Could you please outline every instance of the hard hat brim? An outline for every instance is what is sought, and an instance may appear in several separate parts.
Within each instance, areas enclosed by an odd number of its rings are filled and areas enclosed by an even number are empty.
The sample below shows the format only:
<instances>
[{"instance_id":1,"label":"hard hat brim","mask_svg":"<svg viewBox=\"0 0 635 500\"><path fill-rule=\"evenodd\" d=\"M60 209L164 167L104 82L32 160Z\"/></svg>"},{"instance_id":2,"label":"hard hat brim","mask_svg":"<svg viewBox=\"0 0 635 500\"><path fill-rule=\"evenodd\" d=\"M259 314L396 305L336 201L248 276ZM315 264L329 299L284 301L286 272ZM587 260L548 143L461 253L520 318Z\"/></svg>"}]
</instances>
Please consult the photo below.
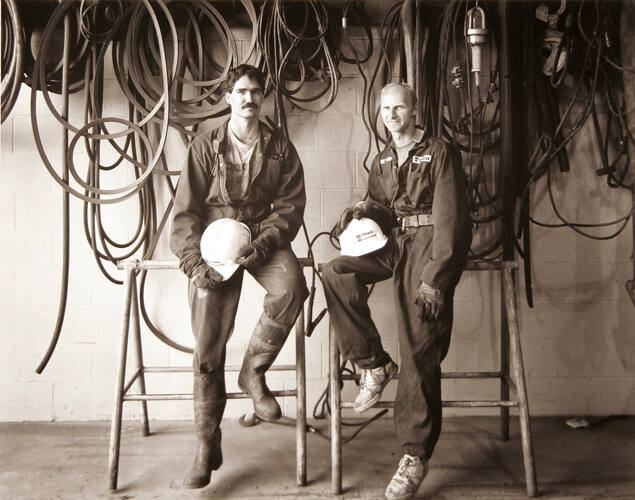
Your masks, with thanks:
<instances>
[{"instance_id":1,"label":"hard hat brim","mask_svg":"<svg viewBox=\"0 0 635 500\"><path fill-rule=\"evenodd\" d=\"M339 255L346 256L357 257L371 253L378 250L382 248L386 245L388 239L385 235L383 238L377 238L372 242L366 241L364 245L357 245L353 246L347 250L341 250Z\"/></svg>"},{"instance_id":2,"label":"hard hat brim","mask_svg":"<svg viewBox=\"0 0 635 500\"><path fill-rule=\"evenodd\" d=\"M220 274L223 276L223 281L227 280L235 273L239 266L238 264L230 262L223 264L213 264L209 262L207 263Z\"/></svg>"}]
</instances>

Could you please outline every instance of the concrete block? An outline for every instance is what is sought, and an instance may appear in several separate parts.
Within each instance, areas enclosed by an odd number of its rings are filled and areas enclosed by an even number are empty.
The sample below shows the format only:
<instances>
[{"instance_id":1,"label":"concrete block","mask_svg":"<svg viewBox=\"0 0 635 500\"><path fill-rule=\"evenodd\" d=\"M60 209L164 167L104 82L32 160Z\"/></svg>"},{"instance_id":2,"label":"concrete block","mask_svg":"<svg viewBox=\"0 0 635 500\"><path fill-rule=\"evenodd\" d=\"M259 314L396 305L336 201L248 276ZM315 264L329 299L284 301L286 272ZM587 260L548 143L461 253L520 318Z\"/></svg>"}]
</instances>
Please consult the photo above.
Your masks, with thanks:
<instances>
[{"instance_id":1,"label":"concrete block","mask_svg":"<svg viewBox=\"0 0 635 500\"><path fill-rule=\"evenodd\" d=\"M45 351L46 346L26 344L18 344L16 349L18 370L17 371L17 379L21 382L34 382L39 381L57 383L63 382L74 383L86 383L91 380L92 366L92 346L87 344L65 344L59 343L52 357L45 370L40 374L35 373L35 369L38 365Z\"/></svg>"},{"instance_id":2,"label":"concrete block","mask_svg":"<svg viewBox=\"0 0 635 500\"><path fill-rule=\"evenodd\" d=\"M184 306L189 308L187 300L188 278L179 270L168 270L168 277L168 294L169 304L180 308Z\"/></svg>"},{"instance_id":3,"label":"concrete block","mask_svg":"<svg viewBox=\"0 0 635 500\"><path fill-rule=\"evenodd\" d=\"M99 270L92 270L90 274L91 286L91 292L92 304L97 305L102 305L117 306L123 304L124 291L122 286L113 283L103 276ZM111 275L118 279L122 279L124 275L123 271L116 270L112 265L108 264L107 269L111 270Z\"/></svg>"},{"instance_id":4,"label":"concrete block","mask_svg":"<svg viewBox=\"0 0 635 500\"><path fill-rule=\"evenodd\" d=\"M319 128L319 151L351 151L364 152L368 145L367 133L361 120L356 114L343 114L337 115L328 114L319 116L318 124Z\"/></svg>"},{"instance_id":5,"label":"concrete block","mask_svg":"<svg viewBox=\"0 0 635 500\"><path fill-rule=\"evenodd\" d=\"M6 306L15 304L15 289L14 274L15 274L13 269L0 269L0 305Z\"/></svg>"},{"instance_id":6,"label":"concrete block","mask_svg":"<svg viewBox=\"0 0 635 500\"><path fill-rule=\"evenodd\" d=\"M92 356L91 379L95 385L104 385L109 387L109 396L114 390L114 386L117 374L119 354L119 339L113 337L91 345ZM130 354L129 361L134 357Z\"/></svg>"},{"instance_id":7,"label":"concrete block","mask_svg":"<svg viewBox=\"0 0 635 500\"><path fill-rule=\"evenodd\" d=\"M3 258L2 267L30 267L51 266L51 233L48 231L27 231L8 230L6 231L0 231L0 254Z\"/></svg>"},{"instance_id":8,"label":"concrete block","mask_svg":"<svg viewBox=\"0 0 635 500\"><path fill-rule=\"evenodd\" d=\"M442 382L442 401L457 401L496 400L500 398L498 382L494 380L467 380L445 379ZM443 408L443 416L490 415L497 415L500 411L495 408Z\"/></svg>"},{"instance_id":9,"label":"concrete block","mask_svg":"<svg viewBox=\"0 0 635 500\"><path fill-rule=\"evenodd\" d=\"M527 382L527 387L530 415L535 416L572 415L587 415L589 411L587 383L589 379L579 378L559 378L545 377L538 378L528 377Z\"/></svg>"},{"instance_id":10,"label":"concrete block","mask_svg":"<svg viewBox=\"0 0 635 500\"><path fill-rule=\"evenodd\" d=\"M469 339L457 338L452 341L450 347L448 354L442 364L442 370L446 372L461 371L493 371L499 368L498 354L499 350L498 344L493 338L491 341L487 339Z\"/></svg>"},{"instance_id":11,"label":"concrete block","mask_svg":"<svg viewBox=\"0 0 635 500\"><path fill-rule=\"evenodd\" d=\"M67 308L63 326L64 342L69 343L101 343L115 340L120 332L122 320L120 311L109 307L88 305L80 305Z\"/></svg>"},{"instance_id":12,"label":"concrete block","mask_svg":"<svg viewBox=\"0 0 635 500\"><path fill-rule=\"evenodd\" d=\"M12 230L16 228L15 221L15 193L9 192L3 195L0 200L0 230Z\"/></svg>"},{"instance_id":13,"label":"concrete block","mask_svg":"<svg viewBox=\"0 0 635 500\"><path fill-rule=\"evenodd\" d=\"M307 187L312 189L325 188L334 188L339 189L355 187L355 154L343 152L303 152L301 155L305 176L305 183Z\"/></svg>"},{"instance_id":14,"label":"concrete block","mask_svg":"<svg viewBox=\"0 0 635 500\"><path fill-rule=\"evenodd\" d=\"M617 263L607 262L587 263L573 262L553 264L549 263L542 264L536 263L533 267L533 285L535 301L563 302L567 303L574 302L593 302L613 299L617 299L623 295L623 266Z\"/></svg>"},{"instance_id":15,"label":"concrete block","mask_svg":"<svg viewBox=\"0 0 635 500\"><path fill-rule=\"evenodd\" d=\"M618 237L607 240L595 240L584 237L567 228L561 229L545 228L535 225L532 229L532 260L537 263L550 262L586 262L627 261L630 257L632 242L630 236L632 232L631 227L632 221L629 221L626 227ZM617 218L620 214L609 215L613 220ZM589 229L590 234L603 234Z\"/></svg>"},{"instance_id":16,"label":"concrete block","mask_svg":"<svg viewBox=\"0 0 635 500\"><path fill-rule=\"evenodd\" d=\"M13 149L13 118L7 118L2 124L0 130L0 158L7 153L11 153Z\"/></svg>"},{"instance_id":17,"label":"concrete block","mask_svg":"<svg viewBox=\"0 0 635 500\"><path fill-rule=\"evenodd\" d=\"M19 306L6 306L0 307L0 339L2 343L13 344L36 344L39 346L44 346L48 344L54 328L57 315L57 307L53 306L35 305ZM46 351L42 347L42 355Z\"/></svg>"},{"instance_id":18,"label":"concrete block","mask_svg":"<svg viewBox=\"0 0 635 500\"><path fill-rule=\"evenodd\" d=\"M0 421L49 421L53 419L53 398L52 394L53 390L53 385L49 383L36 382L38 383L10 382L12 383L0 383L0 399L3 403L0 406Z\"/></svg>"},{"instance_id":19,"label":"concrete block","mask_svg":"<svg viewBox=\"0 0 635 500\"><path fill-rule=\"evenodd\" d=\"M7 193L16 191L23 192L50 192L54 183L51 176L45 168L37 151L33 146L28 146L23 149L15 150L14 152L6 151L2 151L2 161L0 164L0 192Z\"/></svg>"},{"instance_id":20,"label":"concrete block","mask_svg":"<svg viewBox=\"0 0 635 500\"><path fill-rule=\"evenodd\" d=\"M498 338L500 334L500 308L495 307L497 303L491 302L455 302L454 307L454 316L452 332L452 339Z\"/></svg>"},{"instance_id":21,"label":"concrete block","mask_svg":"<svg viewBox=\"0 0 635 500\"><path fill-rule=\"evenodd\" d=\"M306 111L322 114L331 114L340 115L346 113L356 113L357 91L356 78L342 78L338 80L337 95L331 104L327 107L330 96L330 92L328 92L318 99L307 102L298 102L291 100L287 100L288 108L288 113L302 113ZM314 81L305 81L300 89L294 96L294 98L304 99L316 96L323 92L326 85L324 82L316 80Z\"/></svg>"},{"instance_id":22,"label":"concrete block","mask_svg":"<svg viewBox=\"0 0 635 500\"><path fill-rule=\"evenodd\" d=\"M15 302L19 305L28 305L33 304L36 299L39 304L54 305L59 304L60 292L62 284L62 279L61 270L49 268L34 268L30 269L20 269L16 272L15 295ZM75 305L85 305L90 303L90 283L85 280L79 279L76 275L70 278L69 283L67 304L70 306Z\"/></svg>"},{"instance_id":23,"label":"concrete block","mask_svg":"<svg viewBox=\"0 0 635 500\"><path fill-rule=\"evenodd\" d=\"M362 200L364 193L354 190L329 189L322 192L322 228L331 228L338 222L344 210L348 207L357 202Z\"/></svg>"},{"instance_id":24,"label":"concrete block","mask_svg":"<svg viewBox=\"0 0 635 500\"><path fill-rule=\"evenodd\" d=\"M8 344L9 345L3 345L0 351L0 382L10 382L16 380L17 369L16 362L16 346Z\"/></svg>"},{"instance_id":25,"label":"concrete block","mask_svg":"<svg viewBox=\"0 0 635 500\"><path fill-rule=\"evenodd\" d=\"M632 396L635 389L635 383L632 377L594 377L585 378L582 384L585 390L586 400L588 403L588 409L587 414L592 415L632 415L635 411L635 403Z\"/></svg>"},{"instance_id":26,"label":"concrete block","mask_svg":"<svg viewBox=\"0 0 635 500\"><path fill-rule=\"evenodd\" d=\"M298 151L314 151L323 150L319 145L321 145L321 138L318 144L319 133L318 126L318 115L305 112L301 114L295 114L287 116L287 124L291 140Z\"/></svg>"},{"instance_id":27,"label":"concrete block","mask_svg":"<svg viewBox=\"0 0 635 500\"><path fill-rule=\"evenodd\" d=\"M92 384L64 384L60 383L53 386L53 420L87 420L91 418L91 407L89 403L91 399L91 393L93 389Z\"/></svg>"}]
</instances>

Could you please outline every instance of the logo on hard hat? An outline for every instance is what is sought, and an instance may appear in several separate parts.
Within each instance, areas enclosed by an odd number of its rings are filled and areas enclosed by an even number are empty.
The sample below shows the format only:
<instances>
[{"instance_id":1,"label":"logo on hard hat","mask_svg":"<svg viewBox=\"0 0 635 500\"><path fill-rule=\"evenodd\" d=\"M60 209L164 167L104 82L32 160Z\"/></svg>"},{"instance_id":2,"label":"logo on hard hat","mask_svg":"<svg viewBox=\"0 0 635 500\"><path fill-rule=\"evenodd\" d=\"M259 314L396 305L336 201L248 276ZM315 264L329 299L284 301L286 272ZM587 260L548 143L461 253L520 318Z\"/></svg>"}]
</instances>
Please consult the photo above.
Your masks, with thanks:
<instances>
[{"instance_id":1,"label":"logo on hard hat","mask_svg":"<svg viewBox=\"0 0 635 500\"><path fill-rule=\"evenodd\" d=\"M229 279L235 272L239 266L235 262L244 248L251 243L251 234L249 228L245 224L229 218L222 218L211 223L205 230L201 238L200 247L202 256L208 264L223 276L224 280Z\"/></svg>"},{"instance_id":2,"label":"logo on hard hat","mask_svg":"<svg viewBox=\"0 0 635 500\"><path fill-rule=\"evenodd\" d=\"M348 256L361 256L372 252L384 247L388 239L383 233L380 227L374 220L367 218L353 219L342 233L339 238L341 249L340 254Z\"/></svg>"}]
</instances>

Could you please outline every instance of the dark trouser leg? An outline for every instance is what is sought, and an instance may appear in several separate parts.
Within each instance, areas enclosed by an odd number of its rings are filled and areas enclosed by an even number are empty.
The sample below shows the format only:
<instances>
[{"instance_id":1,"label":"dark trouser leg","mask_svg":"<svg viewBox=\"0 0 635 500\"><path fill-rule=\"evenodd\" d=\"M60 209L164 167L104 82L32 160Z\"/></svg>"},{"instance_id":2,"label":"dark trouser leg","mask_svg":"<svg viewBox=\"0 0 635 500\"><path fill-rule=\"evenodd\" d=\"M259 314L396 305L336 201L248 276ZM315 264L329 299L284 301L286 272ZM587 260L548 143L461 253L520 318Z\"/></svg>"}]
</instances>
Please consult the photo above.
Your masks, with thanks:
<instances>
[{"instance_id":1,"label":"dark trouser leg","mask_svg":"<svg viewBox=\"0 0 635 500\"><path fill-rule=\"evenodd\" d=\"M183 485L188 488L201 488L209 483L212 470L218 469L222 463L221 436L220 425L226 403L226 394L224 374L226 343L232 331L242 283L242 273L238 273L217 290L201 289L197 288L190 282L188 289L192 327L196 342L193 361L194 381L193 389L195 424L197 440L197 449L195 459L190 471L184 480Z\"/></svg>"},{"instance_id":2,"label":"dark trouser leg","mask_svg":"<svg viewBox=\"0 0 635 500\"><path fill-rule=\"evenodd\" d=\"M368 284L386 280L392 276L392 262L394 247L390 239L384 248L374 253L359 257L340 256L324 266L322 274L325 294L331 322L342 357L346 360L352 360L361 368L367 369L385 365L390 359L382 346L380 336L372 319L368 303Z\"/></svg>"},{"instance_id":3,"label":"dark trouser leg","mask_svg":"<svg viewBox=\"0 0 635 500\"><path fill-rule=\"evenodd\" d=\"M239 387L253 398L255 414L263 420L275 420L281 417L281 408L266 385L265 373L274 362L286 339L295 321L308 294L305 279L297 259L289 247L275 252L267 263L249 272L266 290L263 307L263 312L250 339L238 379Z\"/></svg>"},{"instance_id":4,"label":"dark trouser leg","mask_svg":"<svg viewBox=\"0 0 635 500\"><path fill-rule=\"evenodd\" d=\"M429 248L419 244L413 252L411 235L403 235L401 242L403 246L402 256L395 269L394 287L399 336L400 354L400 374L395 404L395 424L397 437L405 454L430 459L440 433L442 420L441 389L441 363L448 351L452 326L454 285L445 294L445 307L439 319L435 320L422 320L418 317L419 307L415 305L415 292L420 282L423 267L428 260L431 249L431 237ZM427 231L427 227L419 230Z\"/></svg>"}]
</instances>

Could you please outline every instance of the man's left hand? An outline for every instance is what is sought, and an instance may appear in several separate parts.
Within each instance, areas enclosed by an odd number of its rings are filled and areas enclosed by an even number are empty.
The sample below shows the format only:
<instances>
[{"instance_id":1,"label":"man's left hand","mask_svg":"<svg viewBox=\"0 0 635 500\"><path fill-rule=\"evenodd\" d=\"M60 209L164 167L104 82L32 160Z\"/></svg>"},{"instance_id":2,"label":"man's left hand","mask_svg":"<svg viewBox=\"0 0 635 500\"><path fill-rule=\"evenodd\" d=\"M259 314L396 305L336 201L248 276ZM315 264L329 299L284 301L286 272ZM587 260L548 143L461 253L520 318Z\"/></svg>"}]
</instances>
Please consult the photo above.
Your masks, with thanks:
<instances>
[{"instance_id":1,"label":"man's left hand","mask_svg":"<svg viewBox=\"0 0 635 500\"><path fill-rule=\"evenodd\" d=\"M269 255L265 248L252 242L242 250L236 263L246 268L250 269L255 268L263 264L267 259Z\"/></svg>"},{"instance_id":2,"label":"man's left hand","mask_svg":"<svg viewBox=\"0 0 635 500\"><path fill-rule=\"evenodd\" d=\"M416 292L416 297L415 304L419 306L420 308L418 315L421 319L434 320L438 319L445 305L444 295L442 291L433 288L422 282L421 283Z\"/></svg>"}]
</instances>

